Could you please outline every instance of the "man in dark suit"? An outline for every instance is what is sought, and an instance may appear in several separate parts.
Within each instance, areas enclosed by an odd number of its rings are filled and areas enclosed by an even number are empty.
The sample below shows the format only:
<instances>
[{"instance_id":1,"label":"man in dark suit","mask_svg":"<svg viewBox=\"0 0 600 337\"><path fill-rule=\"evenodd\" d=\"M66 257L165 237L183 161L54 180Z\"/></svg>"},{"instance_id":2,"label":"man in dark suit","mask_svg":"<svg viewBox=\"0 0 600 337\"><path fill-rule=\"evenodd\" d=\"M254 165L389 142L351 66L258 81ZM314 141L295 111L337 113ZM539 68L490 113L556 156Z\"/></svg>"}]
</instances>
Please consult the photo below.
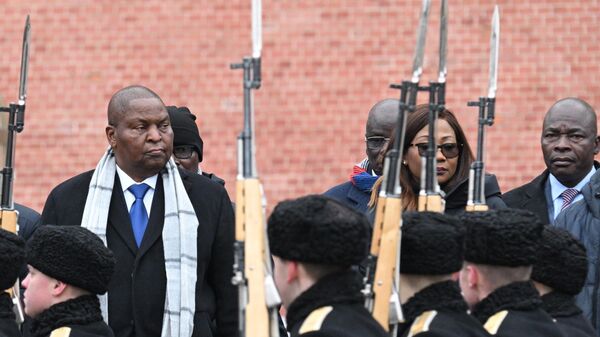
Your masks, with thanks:
<instances>
[{"instance_id":1,"label":"man in dark suit","mask_svg":"<svg viewBox=\"0 0 600 337\"><path fill-rule=\"evenodd\" d=\"M582 187L586 185L600 163L594 161L594 157L599 151L600 139L597 134L597 118L594 109L586 102L577 98L565 98L555 103L549 110L544 118L541 142L542 152L547 169L540 175L528 183L504 194L502 198L509 207L526 209L536 214L544 224L552 224L560 211L582 198L581 191Z\"/></svg>"},{"instance_id":2,"label":"man in dark suit","mask_svg":"<svg viewBox=\"0 0 600 337\"><path fill-rule=\"evenodd\" d=\"M369 112L366 126L365 141L367 158L360 163L355 165L349 181L343 183L333 187L324 193L324 195L333 198L358 211L364 213L368 211L368 203L370 199L372 186L378 178L382 174L383 156L382 152L391 135L397 122L399 106L399 101L396 99L385 99L375 104Z\"/></svg>"},{"instance_id":3,"label":"man in dark suit","mask_svg":"<svg viewBox=\"0 0 600 337\"><path fill-rule=\"evenodd\" d=\"M109 322L117 337L164 336L166 329L179 336L235 336L237 332L237 291L231 282L233 258L233 212L229 198L223 186L203 176L178 170L172 160L173 135L167 111L160 97L146 87L132 86L120 90L112 97L108 107L108 124L106 134L110 147L95 170L78 175L60 184L50 193L42 213L42 224L79 225L86 226L99 235L114 253L117 261L114 277L109 285L106 308ZM137 195L140 186L144 191Z\"/></svg>"}]
</instances>

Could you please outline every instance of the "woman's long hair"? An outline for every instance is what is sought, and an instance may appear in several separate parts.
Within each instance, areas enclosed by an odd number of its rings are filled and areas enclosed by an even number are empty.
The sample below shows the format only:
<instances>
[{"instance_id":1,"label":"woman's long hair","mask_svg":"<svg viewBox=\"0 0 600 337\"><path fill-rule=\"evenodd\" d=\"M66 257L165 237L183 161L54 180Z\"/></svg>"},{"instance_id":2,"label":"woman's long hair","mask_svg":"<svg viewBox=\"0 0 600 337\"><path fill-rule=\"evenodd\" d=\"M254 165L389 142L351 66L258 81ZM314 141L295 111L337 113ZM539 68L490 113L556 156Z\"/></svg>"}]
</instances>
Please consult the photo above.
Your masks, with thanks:
<instances>
[{"instance_id":1,"label":"woman's long hair","mask_svg":"<svg viewBox=\"0 0 600 337\"><path fill-rule=\"evenodd\" d=\"M448 122L455 134L457 143L460 149L456 172L445 185L439 187L446 192L449 192L461 182L469 178L470 165L475 160L472 151L463 130L454 114L449 110L445 109L438 114L438 119L442 119ZM408 113L406 127L405 140L400 160L402 161L417 133L428 125L429 121L429 104L422 104L417 106L415 112ZM417 198L420 187L420 180L411 173L407 165L402 164L400 179L402 190L402 206L404 210L417 210ZM382 176L373 187L371 198L369 204L372 208L376 202L378 193L382 183ZM394 130L385 150L381 152L382 157L390 150L393 145L396 135Z\"/></svg>"}]
</instances>

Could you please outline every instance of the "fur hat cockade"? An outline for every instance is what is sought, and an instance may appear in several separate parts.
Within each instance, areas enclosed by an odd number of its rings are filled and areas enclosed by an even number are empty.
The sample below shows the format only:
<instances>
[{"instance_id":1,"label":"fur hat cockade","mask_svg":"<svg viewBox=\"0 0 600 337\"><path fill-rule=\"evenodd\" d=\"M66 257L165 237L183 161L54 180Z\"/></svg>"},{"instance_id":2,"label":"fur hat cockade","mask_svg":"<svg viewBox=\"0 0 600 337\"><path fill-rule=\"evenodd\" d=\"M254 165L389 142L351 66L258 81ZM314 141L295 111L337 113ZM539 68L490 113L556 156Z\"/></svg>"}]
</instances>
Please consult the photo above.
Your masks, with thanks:
<instances>
[{"instance_id":1,"label":"fur hat cockade","mask_svg":"<svg viewBox=\"0 0 600 337\"><path fill-rule=\"evenodd\" d=\"M112 253L95 234L85 228L77 226L60 226L46 225L38 228L32 237L27 243L27 263L44 274L63 282L96 294L102 294L106 292L115 267L115 259Z\"/></svg>"},{"instance_id":2,"label":"fur hat cockade","mask_svg":"<svg viewBox=\"0 0 600 337\"><path fill-rule=\"evenodd\" d=\"M464 255L464 230L459 224L457 219L451 216L432 212L407 212L403 214L400 273L404 274L427 275L444 275L459 271L462 267Z\"/></svg>"},{"instance_id":3,"label":"fur hat cockade","mask_svg":"<svg viewBox=\"0 0 600 337\"><path fill-rule=\"evenodd\" d=\"M174 146L187 145L193 146L198 154L199 162L202 162L203 158L203 141L200 135L199 130L195 122L196 116L186 107L167 106L166 107L170 117L171 125L174 134L173 143Z\"/></svg>"},{"instance_id":4,"label":"fur hat cockade","mask_svg":"<svg viewBox=\"0 0 600 337\"><path fill-rule=\"evenodd\" d=\"M280 202L273 211L268 221L268 236L271 253L283 259L309 263L342 266L348 266L360 263L367 255L370 234L368 221L365 216L332 199L319 195L310 195L296 199Z\"/></svg>"},{"instance_id":5,"label":"fur hat cockade","mask_svg":"<svg viewBox=\"0 0 600 337\"><path fill-rule=\"evenodd\" d=\"M509 208L482 212L466 212L461 215L460 220L466 225L465 252L465 261L481 264L511 267L530 266L535 262L538 245L544 225L540 221L535 214L525 210Z\"/></svg>"},{"instance_id":6,"label":"fur hat cockade","mask_svg":"<svg viewBox=\"0 0 600 337\"><path fill-rule=\"evenodd\" d=\"M0 228L0 291L10 288L15 284L20 272L25 265L25 241L15 234Z\"/></svg>"},{"instance_id":7,"label":"fur hat cockade","mask_svg":"<svg viewBox=\"0 0 600 337\"><path fill-rule=\"evenodd\" d=\"M537 253L537 259L533 267L531 279L541 283L550 287L557 291L571 295L575 295L579 293L585 282L588 270L588 262L585 248L581 243L567 231L553 227L545 226Z\"/></svg>"}]
</instances>

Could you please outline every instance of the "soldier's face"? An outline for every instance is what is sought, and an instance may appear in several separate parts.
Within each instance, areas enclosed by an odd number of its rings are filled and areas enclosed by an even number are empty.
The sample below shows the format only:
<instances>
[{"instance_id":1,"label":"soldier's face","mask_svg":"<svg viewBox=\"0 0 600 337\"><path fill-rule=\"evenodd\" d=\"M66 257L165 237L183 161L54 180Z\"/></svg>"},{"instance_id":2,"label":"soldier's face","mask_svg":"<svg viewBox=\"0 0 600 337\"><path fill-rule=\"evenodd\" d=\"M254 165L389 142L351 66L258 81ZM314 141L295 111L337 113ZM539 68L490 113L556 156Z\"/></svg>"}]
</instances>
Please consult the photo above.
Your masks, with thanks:
<instances>
[{"instance_id":1,"label":"soldier's face","mask_svg":"<svg viewBox=\"0 0 600 337\"><path fill-rule=\"evenodd\" d=\"M26 278L22 281L22 285L25 289L24 296L25 313L31 317L35 317L42 312L50 307L53 303L53 291L56 284L56 280L49 277L38 270L28 265L29 272Z\"/></svg>"}]
</instances>

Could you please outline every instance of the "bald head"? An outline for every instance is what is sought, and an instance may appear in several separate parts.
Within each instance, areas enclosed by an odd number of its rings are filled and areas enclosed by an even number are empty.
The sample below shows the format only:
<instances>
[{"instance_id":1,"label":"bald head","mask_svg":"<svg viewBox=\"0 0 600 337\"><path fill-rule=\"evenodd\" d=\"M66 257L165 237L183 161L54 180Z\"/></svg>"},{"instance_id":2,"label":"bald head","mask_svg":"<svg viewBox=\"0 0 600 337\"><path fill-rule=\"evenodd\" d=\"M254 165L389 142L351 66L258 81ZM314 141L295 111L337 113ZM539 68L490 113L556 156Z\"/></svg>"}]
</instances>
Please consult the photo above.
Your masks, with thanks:
<instances>
[{"instance_id":1,"label":"bald head","mask_svg":"<svg viewBox=\"0 0 600 337\"><path fill-rule=\"evenodd\" d=\"M109 125L117 125L122 116L128 111L130 104L133 100L140 99L154 98L160 101L164 107L164 104L159 96L154 92L148 88L140 85L132 85L119 90L111 98L108 105L107 114Z\"/></svg>"},{"instance_id":2,"label":"bald head","mask_svg":"<svg viewBox=\"0 0 600 337\"><path fill-rule=\"evenodd\" d=\"M371 109L369 113L366 125L366 130L365 137L367 138L366 151L370 164L371 169L378 175L382 175L382 166L380 153L385 147L385 143L384 139L389 139L397 122L399 107L399 100L395 99L385 99L375 104Z\"/></svg>"},{"instance_id":3,"label":"bald head","mask_svg":"<svg viewBox=\"0 0 600 337\"><path fill-rule=\"evenodd\" d=\"M568 97L560 100L553 104L545 115L543 127L545 128L554 121L563 119L568 120L579 120L581 123L590 127L589 131L596 136L597 132L597 117L595 111L591 105L581 99L573 97Z\"/></svg>"}]
</instances>

